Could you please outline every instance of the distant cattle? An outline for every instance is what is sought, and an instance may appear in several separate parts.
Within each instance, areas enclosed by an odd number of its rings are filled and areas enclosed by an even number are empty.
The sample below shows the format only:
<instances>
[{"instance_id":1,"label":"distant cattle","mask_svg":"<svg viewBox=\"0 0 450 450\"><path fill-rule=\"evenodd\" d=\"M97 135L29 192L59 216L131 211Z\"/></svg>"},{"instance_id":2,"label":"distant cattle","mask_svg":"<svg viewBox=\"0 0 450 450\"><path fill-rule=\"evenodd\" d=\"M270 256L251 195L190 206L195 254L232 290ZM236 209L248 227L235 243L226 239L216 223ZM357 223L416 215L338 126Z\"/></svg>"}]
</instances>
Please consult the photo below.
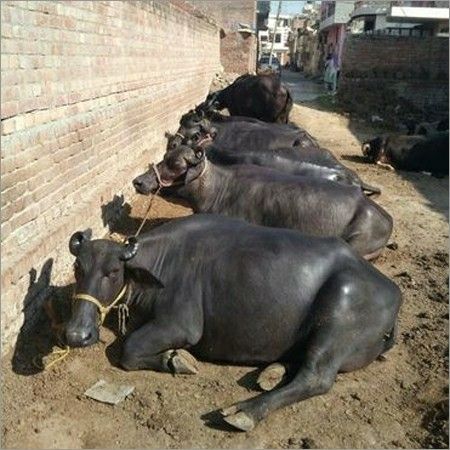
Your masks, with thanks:
<instances>
[{"instance_id":1,"label":"distant cattle","mask_svg":"<svg viewBox=\"0 0 450 450\"><path fill-rule=\"evenodd\" d=\"M434 133L428 136L424 135L390 135L379 137L363 143L362 148L362 152L369 162L387 165L395 169L409 171L422 171L429 172L437 176L448 175L449 171L449 131Z\"/></svg>"},{"instance_id":2,"label":"distant cattle","mask_svg":"<svg viewBox=\"0 0 450 450\"><path fill-rule=\"evenodd\" d=\"M292 97L289 91L281 82L278 76L270 75L254 75L246 74L236 79L233 83L222 90L209 95L203 106L207 108L212 107L219 110L227 108L231 115L246 116L252 117L266 122L287 123L289 119L289 115L293 105Z\"/></svg>"}]
</instances>

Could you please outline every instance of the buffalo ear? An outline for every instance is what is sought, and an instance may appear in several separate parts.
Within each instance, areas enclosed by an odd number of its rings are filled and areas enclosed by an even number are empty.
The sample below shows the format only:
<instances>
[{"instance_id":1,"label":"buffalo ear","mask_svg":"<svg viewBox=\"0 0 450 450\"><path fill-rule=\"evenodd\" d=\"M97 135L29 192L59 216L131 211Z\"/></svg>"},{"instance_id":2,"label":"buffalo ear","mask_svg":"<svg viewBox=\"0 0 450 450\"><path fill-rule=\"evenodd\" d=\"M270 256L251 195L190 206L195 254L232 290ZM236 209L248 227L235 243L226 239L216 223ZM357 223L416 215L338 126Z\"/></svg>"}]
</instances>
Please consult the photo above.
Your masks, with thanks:
<instances>
[{"instance_id":1,"label":"buffalo ear","mask_svg":"<svg viewBox=\"0 0 450 450\"><path fill-rule=\"evenodd\" d=\"M128 238L124 248L120 257L121 261L127 261L135 257L136 254L139 246L136 237L133 236Z\"/></svg>"},{"instance_id":2,"label":"buffalo ear","mask_svg":"<svg viewBox=\"0 0 450 450\"><path fill-rule=\"evenodd\" d=\"M88 241L90 240L92 235L92 229L88 229L84 231L78 231L73 234L70 239L69 244L69 249L72 255L77 256L78 256L80 250L83 243Z\"/></svg>"}]
</instances>

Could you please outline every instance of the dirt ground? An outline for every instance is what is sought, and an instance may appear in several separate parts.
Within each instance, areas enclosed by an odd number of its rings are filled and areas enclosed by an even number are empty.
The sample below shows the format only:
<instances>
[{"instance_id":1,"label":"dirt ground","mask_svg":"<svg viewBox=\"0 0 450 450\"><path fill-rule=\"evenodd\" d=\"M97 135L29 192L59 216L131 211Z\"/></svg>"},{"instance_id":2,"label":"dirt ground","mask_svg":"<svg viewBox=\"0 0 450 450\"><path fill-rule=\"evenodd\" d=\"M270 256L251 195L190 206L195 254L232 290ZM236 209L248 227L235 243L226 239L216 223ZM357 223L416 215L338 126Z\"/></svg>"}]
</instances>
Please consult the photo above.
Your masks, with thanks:
<instances>
[{"instance_id":1,"label":"dirt ground","mask_svg":"<svg viewBox=\"0 0 450 450\"><path fill-rule=\"evenodd\" d=\"M48 325L31 335L22 336L15 353L3 360L3 448L342 448L448 448L448 224L448 178L438 179L423 174L395 173L363 163L360 158L360 140L373 134L374 130L367 124L344 115L325 111L317 104L294 106L292 119L306 129L367 181L382 188L382 195L376 200L394 216L395 226L391 244L374 264L384 273L396 281L402 289L404 301L400 316L398 342L383 361L376 361L364 370L340 375L330 392L276 412L249 433L233 432L208 424L209 412L255 395L255 368L222 366L202 363L200 373L194 376L174 376L146 371L128 373L114 366L117 354L114 334L104 327L100 343L90 348L73 350L65 360L46 371L39 371L30 362L39 349L48 350ZM84 397L82 393L99 379L136 386L135 392L118 406L109 406ZM133 233L148 201L141 196L131 200L130 217L117 225L116 231ZM151 218L165 219L190 213L185 207L156 199ZM67 296L68 288L55 287L55 297L62 299Z\"/></svg>"}]
</instances>

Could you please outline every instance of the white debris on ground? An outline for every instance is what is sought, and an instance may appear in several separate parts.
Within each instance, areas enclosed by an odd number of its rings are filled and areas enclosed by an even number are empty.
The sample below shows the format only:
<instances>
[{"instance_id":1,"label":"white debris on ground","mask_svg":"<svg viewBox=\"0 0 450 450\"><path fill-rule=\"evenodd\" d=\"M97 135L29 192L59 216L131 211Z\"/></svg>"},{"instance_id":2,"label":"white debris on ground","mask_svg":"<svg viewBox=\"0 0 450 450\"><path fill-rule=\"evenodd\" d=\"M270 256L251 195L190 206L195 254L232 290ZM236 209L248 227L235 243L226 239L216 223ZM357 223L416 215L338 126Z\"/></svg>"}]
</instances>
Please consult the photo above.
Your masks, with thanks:
<instances>
[{"instance_id":1,"label":"white debris on ground","mask_svg":"<svg viewBox=\"0 0 450 450\"><path fill-rule=\"evenodd\" d=\"M105 403L116 405L125 399L129 395L135 390L134 386L128 385L121 385L113 383L109 383L104 380L100 380L87 390L85 391L84 395L100 402Z\"/></svg>"}]
</instances>

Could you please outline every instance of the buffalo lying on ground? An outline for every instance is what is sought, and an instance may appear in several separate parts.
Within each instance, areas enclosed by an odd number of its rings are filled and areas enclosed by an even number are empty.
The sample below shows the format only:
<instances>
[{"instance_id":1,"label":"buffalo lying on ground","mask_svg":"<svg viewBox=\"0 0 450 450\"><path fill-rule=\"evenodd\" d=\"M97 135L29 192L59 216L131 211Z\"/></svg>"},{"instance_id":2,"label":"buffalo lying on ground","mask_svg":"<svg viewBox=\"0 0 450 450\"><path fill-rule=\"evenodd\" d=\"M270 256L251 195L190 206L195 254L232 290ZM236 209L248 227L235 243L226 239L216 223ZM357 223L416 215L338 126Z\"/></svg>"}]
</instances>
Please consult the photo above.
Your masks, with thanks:
<instances>
[{"instance_id":1,"label":"buffalo lying on ground","mask_svg":"<svg viewBox=\"0 0 450 450\"><path fill-rule=\"evenodd\" d=\"M242 165L220 166L208 161L203 150L184 146L180 146L166 153L163 160L143 174L134 179L133 183L138 193L145 194L153 193L160 189L162 194L174 194L189 201L195 212L202 213L215 213L244 219L252 223L275 227L296 229L313 236L338 236L343 238L360 254L367 258L374 258L388 241L392 230L392 217L375 203L365 196L359 188L318 178L289 175L273 169L252 165Z\"/></svg>"},{"instance_id":2,"label":"buffalo lying on ground","mask_svg":"<svg viewBox=\"0 0 450 450\"><path fill-rule=\"evenodd\" d=\"M283 147L294 147L306 140L316 143L314 139L303 129L293 124L285 124L269 123L256 119L243 116L223 116L212 111L206 113L198 107L182 116L178 130L174 135L167 133L168 141L167 149L172 149L180 145L205 140L214 141L219 147L236 149L248 147L255 149L259 148L272 149Z\"/></svg>"},{"instance_id":3,"label":"buffalo lying on ground","mask_svg":"<svg viewBox=\"0 0 450 450\"><path fill-rule=\"evenodd\" d=\"M316 140L304 130L294 125L287 125L266 123L255 119L249 120L237 116L231 121L221 120L217 122L211 121L202 114L200 110L193 110L183 116L180 122L180 127L175 135L167 134L168 140L167 150L172 150L182 144L190 146L194 145L208 150L208 157L219 164L253 164L273 168L291 174L302 175L327 179L360 187L369 194L380 194L380 189L369 185L360 179L356 173L339 162L330 151L319 146Z\"/></svg>"},{"instance_id":4,"label":"buffalo lying on ground","mask_svg":"<svg viewBox=\"0 0 450 450\"><path fill-rule=\"evenodd\" d=\"M85 233L77 232L70 239L70 252L76 256L75 269L76 285L72 315L65 332L69 346L88 346L98 341L100 321L111 302L123 298L131 316L139 321L138 327L126 337L120 363L127 370L150 369L166 372L197 373L197 359L242 364L270 364L260 376L259 383L267 392L222 410L223 419L237 429L248 431L274 410L327 392L333 385L338 372L352 371L366 366L394 345L396 322L402 296L397 286L372 266L361 259L340 239L310 237L288 230L252 226L242 221L211 215L195 215L165 224L134 240L130 239L127 246L106 240L91 240ZM285 366L274 362L291 363L294 370L285 374Z\"/></svg>"},{"instance_id":5,"label":"buffalo lying on ground","mask_svg":"<svg viewBox=\"0 0 450 450\"><path fill-rule=\"evenodd\" d=\"M266 122L287 123L289 119L289 114L293 105L293 101L290 92L286 87L282 85L278 77L271 75L254 75L246 74L236 79L232 84L221 90L209 95L203 106L208 108L213 106L220 111L226 107L231 115L244 116L252 117Z\"/></svg>"},{"instance_id":6,"label":"buffalo lying on ground","mask_svg":"<svg viewBox=\"0 0 450 450\"><path fill-rule=\"evenodd\" d=\"M395 169L409 171L423 171L430 172L438 177L449 173L449 133L446 131L432 134L428 136L416 135L412 136L400 135L390 135L373 139L363 143L362 148L363 155L371 162L387 165Z\"/></svg>"}]
</instances>

